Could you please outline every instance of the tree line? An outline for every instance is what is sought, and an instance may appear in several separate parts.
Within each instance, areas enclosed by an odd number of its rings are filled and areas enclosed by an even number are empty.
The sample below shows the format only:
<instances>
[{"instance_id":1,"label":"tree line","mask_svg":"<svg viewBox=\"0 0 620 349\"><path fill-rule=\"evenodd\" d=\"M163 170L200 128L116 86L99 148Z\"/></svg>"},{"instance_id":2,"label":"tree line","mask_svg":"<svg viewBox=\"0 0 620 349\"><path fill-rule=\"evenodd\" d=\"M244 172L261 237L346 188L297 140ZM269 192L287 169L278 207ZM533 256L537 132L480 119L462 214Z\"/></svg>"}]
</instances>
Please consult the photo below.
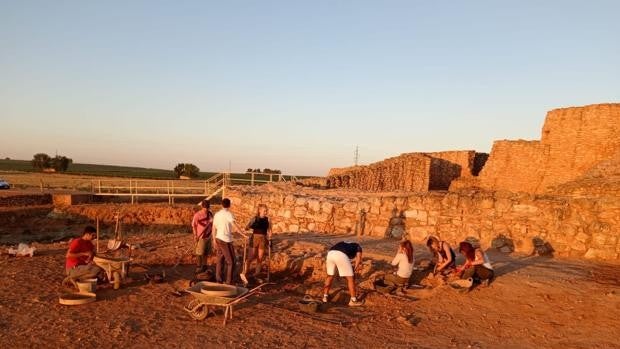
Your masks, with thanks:
<instances>
[{"instance_id":1,"label":"tree line","mask_svg":"<svg viewBox=\"0 0 620 349\"><path fill-rule=\"evenodd\" d=\"M52 169L56 172L65 172L73 162L72 158L65 157L67 156L57 155L51 158L48 154L42 153L36 153L31 161L33 168L43 171L47 170Z\"/></svg>"},{"instance_id":2,"label":"tree line","mask_svg":"<svg viewBox=\"0 0 620 349\"><path fill-rule=\"evenodd\" d=\"M254 172L254 173L273 174L281 174L281 170L273 169L266 168L261 171L260 167L256 169L248 168L246 172L249 173Z\"/></svg>"}]
</instances>

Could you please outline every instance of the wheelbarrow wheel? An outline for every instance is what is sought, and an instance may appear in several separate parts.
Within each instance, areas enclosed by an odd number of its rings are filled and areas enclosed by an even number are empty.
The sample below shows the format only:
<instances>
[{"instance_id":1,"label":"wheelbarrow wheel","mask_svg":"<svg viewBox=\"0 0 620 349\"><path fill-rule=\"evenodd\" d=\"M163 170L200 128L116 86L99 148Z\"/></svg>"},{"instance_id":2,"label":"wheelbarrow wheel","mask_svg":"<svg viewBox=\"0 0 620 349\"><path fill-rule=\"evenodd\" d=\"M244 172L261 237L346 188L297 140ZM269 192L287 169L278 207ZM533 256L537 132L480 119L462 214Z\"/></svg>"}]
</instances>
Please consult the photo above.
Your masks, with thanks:
<instances>
[{"instance_id":1,"label":"wheelbarrow wheel","mask_svg":"<svg viewBox=\"0 0 620 349\"><path fill-rule=\"evenodd\" d=\"M117 290L119 289L121 284L121 280L120 273L117 271L116 271L112 274L114 289Z\"/></svg>"},{"instance_id":2,"label":"wheelbarrow wheel","mask_svg":"<svg viewBox=\"0 0 620 349\"><path fill-rule=\"evenodd\" d=\"M206 319L209 313L209 309L207 305L203 304L202 304L190 311L190 315L193 319L198 320L202 320Z\"/></svg>"},{"instance_id":3,"label":"wheelbarrow wheel","mask_svg":"<svg viewBox=\"0 0 620 349\"><path fill-rule=\"evenodd\" d=\"M209 308L208 306L197 299L193 299L185 308L193 319L198 320L204 320L209 314Z\"/></svg>"}]
</instances>

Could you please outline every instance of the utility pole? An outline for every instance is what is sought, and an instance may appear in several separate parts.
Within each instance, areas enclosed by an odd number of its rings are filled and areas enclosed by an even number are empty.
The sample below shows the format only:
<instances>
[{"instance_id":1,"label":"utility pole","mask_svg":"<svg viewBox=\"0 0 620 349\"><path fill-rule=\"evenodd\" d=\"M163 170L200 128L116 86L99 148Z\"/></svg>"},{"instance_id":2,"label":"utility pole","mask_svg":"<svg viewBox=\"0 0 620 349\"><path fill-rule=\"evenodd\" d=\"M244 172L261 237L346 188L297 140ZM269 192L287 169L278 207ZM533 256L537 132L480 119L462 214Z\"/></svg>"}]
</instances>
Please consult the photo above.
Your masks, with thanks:
<instances>
[{"instance_id":1,"label":"utility pole","mask_svg":"<svg viewBox=\"0 0 620 349\"><path fill-rule=\"evenodd\" d=\"M354 165L357 166L358 166L359 158L359 146L356 146L354 153Z\"/></svg>"}]
</instances>

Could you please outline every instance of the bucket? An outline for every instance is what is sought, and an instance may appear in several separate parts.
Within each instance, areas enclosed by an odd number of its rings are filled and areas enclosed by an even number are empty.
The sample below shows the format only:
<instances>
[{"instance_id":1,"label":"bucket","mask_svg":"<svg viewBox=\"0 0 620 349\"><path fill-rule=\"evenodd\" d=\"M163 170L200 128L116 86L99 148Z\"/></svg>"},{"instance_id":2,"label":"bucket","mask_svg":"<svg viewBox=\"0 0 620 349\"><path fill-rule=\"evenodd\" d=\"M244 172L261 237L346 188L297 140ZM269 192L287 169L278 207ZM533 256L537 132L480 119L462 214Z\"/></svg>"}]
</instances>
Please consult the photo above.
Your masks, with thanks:
<instances>
[{"instance_id":1,"label":"bucket","mask_svg":"<svg viewBox=\"0 0 620 349\"><path fill-rule=\"evenodd\" d=\"M79 280L76 282L80 293L95 293L96 290L97 280L96 278L90 278L88 279L83 279Z\"/></svg>"}]
</instances>

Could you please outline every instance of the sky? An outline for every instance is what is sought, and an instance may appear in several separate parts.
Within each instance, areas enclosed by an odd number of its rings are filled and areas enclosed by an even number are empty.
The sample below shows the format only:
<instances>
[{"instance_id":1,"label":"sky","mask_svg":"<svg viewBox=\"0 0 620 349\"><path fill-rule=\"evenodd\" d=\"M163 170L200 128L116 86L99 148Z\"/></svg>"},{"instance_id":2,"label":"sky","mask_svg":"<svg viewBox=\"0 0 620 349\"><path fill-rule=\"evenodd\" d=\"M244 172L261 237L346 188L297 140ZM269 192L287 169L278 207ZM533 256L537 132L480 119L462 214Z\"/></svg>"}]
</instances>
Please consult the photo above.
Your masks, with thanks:
<instances>
[{"instance_id":1,"label":"sky","mask_svg":"<svg viewBox=\"0 0 620 349\"><path fill-rule=\"evenodd\" d=\"M406 152L472 149L489 153L495 139L539 139L546 112L554 108L620 101L620 1L475 1L322 1L156 1L0 1L0 158L30 159L37 152L65 155L80 163L98 163L171 169L179 162L192 162L203 170L270 168L297 175L324 175L332 167L352 166L355 148L359 145L359 163L366 164Z\"/></svg>"}]
</instances>

